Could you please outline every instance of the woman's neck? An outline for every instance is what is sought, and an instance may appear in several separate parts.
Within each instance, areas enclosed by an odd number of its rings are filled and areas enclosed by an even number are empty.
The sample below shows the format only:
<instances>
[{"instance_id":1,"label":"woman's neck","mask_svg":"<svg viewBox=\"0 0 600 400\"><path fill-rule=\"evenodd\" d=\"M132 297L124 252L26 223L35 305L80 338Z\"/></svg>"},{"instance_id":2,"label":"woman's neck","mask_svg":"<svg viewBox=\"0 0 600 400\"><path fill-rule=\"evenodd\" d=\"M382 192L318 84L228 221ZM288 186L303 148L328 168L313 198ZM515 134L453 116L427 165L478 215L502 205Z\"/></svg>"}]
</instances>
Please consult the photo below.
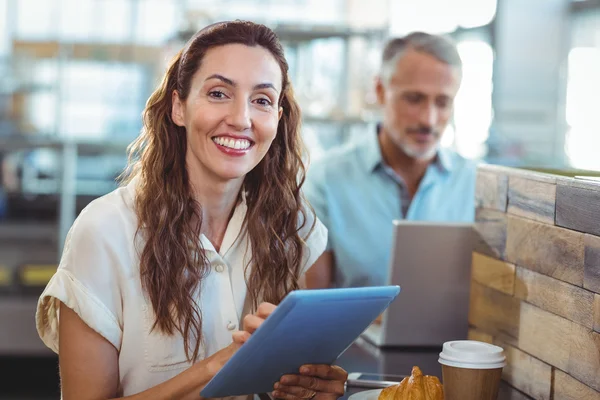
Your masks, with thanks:
<instances>
[{"instance_id":1,"label":"woman's neck","mask_svg":"<svg viewBox=\"0 0 600 400\"><path fill-rule=\"evenodd\" d=\"M213 245L218 252L220 248L229 222L231 218L239 197L243 179L219 181L190 173L190 187L194 198L201 206L201 212L202 222L201 233L205 235Z\"/></svg>"}]
</instances>

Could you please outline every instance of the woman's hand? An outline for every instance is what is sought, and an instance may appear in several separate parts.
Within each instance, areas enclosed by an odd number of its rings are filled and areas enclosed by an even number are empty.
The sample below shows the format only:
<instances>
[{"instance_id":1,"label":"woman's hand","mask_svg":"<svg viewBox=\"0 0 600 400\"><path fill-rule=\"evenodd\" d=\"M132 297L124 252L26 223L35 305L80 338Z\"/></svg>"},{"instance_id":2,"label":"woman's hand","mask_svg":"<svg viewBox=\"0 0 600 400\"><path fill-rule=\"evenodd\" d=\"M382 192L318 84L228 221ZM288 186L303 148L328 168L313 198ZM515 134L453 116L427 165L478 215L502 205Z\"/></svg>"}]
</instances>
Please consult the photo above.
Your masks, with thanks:
<instances>
[{"instance_id":1,"label":"woman's hand","mask_svg":"<svg viewBox=\"0 0 600 400\"><path fill-rule=\"evenodd\" d=\"M305 365L300 368L300 374L284 375L274 386L273 397L281 399L292 400L302 399L331 400L337 399L345 394L345 384L348 376L347 372L338 366L322 365Z\"/></svg>"},{"instance_id":2,"label":"woman's hand","mask_svg":"<svg viewBox=\"0 0 600 400\"><path fill-rule=\"evenodd\" d=\"M206 363L207 373L209 377L208 380L212 379L232 356L234 355L236 351L240 348L241 344L234 341L234 342L205 359Z\"/></svg>"},{"instance_id":3,"label":"woman's hand","mask_svg":"<svg viewBox=\"0 0 600 400\"><path fill-rule=\"evenodd\" d=\"M232 336L234 343L241 345L247 341L250 337L266 319L276 308L276 306L272 304L267 302L262 302L259 306L255 314L249 314L244 317L243 322L243 330L238 331L233 333Z\"/></svg>"},{"instance_id":4,"label":"woman's hand","mask_svg":"<svg viewBox=\"0 0 600 400\"><path fill-rule=\"evenodd\" d=\"M333 400L342 396L345 391L345 384L348 376L347 372L338 366L322 365L305 365L300 368L300 374L295 374L285 375L274 385L273 397L289 400L304 399L327 400ZM254 333L271 313L275 310L276 306L266 302L261 304L255 314L250 314L245 316L243 322L243 330L233 333L233 346L240 346L248 340L252 333Z\"/></svg>"}]
</instances>

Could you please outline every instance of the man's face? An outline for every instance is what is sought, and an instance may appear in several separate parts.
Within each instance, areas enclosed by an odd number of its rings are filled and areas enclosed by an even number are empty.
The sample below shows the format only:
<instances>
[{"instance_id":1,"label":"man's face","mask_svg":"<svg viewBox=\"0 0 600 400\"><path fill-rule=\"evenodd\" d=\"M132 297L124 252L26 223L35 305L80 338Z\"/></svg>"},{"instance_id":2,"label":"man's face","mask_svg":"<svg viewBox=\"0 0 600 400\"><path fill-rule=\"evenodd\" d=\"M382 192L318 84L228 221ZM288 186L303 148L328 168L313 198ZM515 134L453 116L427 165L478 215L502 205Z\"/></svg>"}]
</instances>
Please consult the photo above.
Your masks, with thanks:
<instances>
[{"instance_id":1,"label":"man's face","mask_svg":"<svg viewBox=\"0 0 600 400\"><path fill-rule=\"evenodd\" d=\"M453 109L453 102L460 85L461 75L459 69L438 60L430 55L409 49L398 59L387 77L382 77L378 80L376 88L379 102L384 111L383 132L388 136L388 140L410 157L418 159L429 160L435 155L442 135L449 122Z\"/></svg>"}]
</instances>

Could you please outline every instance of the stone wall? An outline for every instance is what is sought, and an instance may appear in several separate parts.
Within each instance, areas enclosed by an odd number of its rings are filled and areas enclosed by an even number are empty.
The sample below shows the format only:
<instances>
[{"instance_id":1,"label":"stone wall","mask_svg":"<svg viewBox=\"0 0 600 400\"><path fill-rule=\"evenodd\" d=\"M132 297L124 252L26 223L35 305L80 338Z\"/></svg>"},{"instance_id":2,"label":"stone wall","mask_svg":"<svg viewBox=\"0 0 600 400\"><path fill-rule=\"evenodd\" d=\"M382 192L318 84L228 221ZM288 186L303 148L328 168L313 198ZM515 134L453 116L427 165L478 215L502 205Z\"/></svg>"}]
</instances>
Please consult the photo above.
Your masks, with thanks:
<instances>
[{"instance_id":1,"label":"stone wall","mask_svg":"<svg viewBox=\"0 0 600 400\"><path fill-rule=\"evenodd\" d=\"M503 379L533 399L582 400L600 399L600 183L495 166L481 166L478 174L476 200L476 225L478 239L473 256L472 285L469 318L470 338L500 345L505 349L508 362L503 374Z\"/></svg>"}]
</instances>

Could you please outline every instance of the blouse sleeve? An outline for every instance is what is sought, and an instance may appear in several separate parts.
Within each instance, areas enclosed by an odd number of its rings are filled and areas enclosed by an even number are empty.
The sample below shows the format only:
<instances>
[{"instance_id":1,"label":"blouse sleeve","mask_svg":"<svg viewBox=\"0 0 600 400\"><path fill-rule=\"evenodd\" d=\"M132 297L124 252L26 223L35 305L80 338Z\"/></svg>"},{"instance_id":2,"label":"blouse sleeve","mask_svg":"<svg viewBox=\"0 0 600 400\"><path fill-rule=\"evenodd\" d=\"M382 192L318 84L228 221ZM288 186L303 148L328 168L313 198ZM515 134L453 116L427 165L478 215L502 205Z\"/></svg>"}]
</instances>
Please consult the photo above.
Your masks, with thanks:
<instances>
[{"instance_id":1,"label":"blouse sleeve","mask_svg":"<svg viewBox=\"0 0 600 400\"><path fill-rule=\"evenodd\" d=\"M328 232L327 229L319 219L312 213L308 207L305 207L305 222L300 231L300 235L305 241L305 245L302 266L302 275L306 272L322 254L325 251L327 243L327 236ZM314 227L311 232L310 230L313 225L314 220Z\"/></svg>"},{"instance_id":2,"label":"blouse sleeve","mask_svg":"<svg viewBox=\"0 0 600 400\"><path fill-rule=\"evenodd\" d=\"M111 343L119 351L122 335L122 309L119 279L119 263L123 256L120 252L125 243L118 244L123 235L119 235L118 221L113 218L99 204L91 205L77 219L68 234L59 267L43 292L38 302L36 314L36 328L42 340L49 348L58 353L59 333L59 311L61 302L71 309L91 328Z\"/></svg>"},{"instance_id":3,"label":"blouse sleeve","mask_svg":"<svg viewBox=\"0 0 600 400\"><path fill-rule=\"evenodd\" d=\"M306 179L303 186L303 191L306 198L315 211L317 217L320 224L326 227L330 226L328 202L327 199L326 186L326 166L324 160L318 160L309 167L306 175ZM327 241L327 250L331 250L331 245L330 241Z\"/></svg>"}]
</instances>

